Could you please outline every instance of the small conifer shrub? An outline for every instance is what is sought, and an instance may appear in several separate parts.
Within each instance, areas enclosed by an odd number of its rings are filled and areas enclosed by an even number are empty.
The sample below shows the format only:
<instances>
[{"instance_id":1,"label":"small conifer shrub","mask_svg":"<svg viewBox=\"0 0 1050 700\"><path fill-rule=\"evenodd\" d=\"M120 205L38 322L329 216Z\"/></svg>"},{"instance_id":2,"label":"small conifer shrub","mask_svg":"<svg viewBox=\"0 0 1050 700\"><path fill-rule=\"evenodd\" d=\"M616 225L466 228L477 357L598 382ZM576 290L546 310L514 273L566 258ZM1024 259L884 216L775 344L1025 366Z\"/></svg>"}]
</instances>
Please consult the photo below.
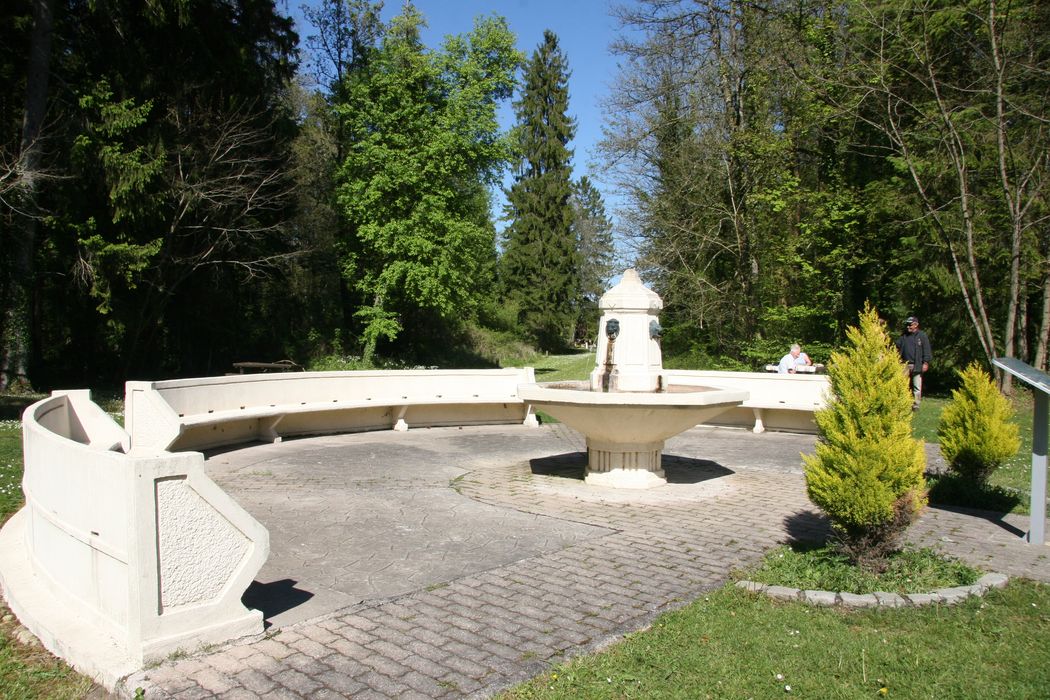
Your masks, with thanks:
<instances>
[{"instance_id":1,"label":"small conifer shrub","mask_svg":"<svg viewBox=\"0 0 1050 700\"><path fill-rule=\"evenodd\" d=\"M1020 446L1019 429L1011 420L1013 409L1009 402L999 391L990 375L975 362L958 373L962 381L960 387L954 390L950 401L942 411L938 431L941 453L953 472L976 486L984 486L993 472L1005 461L1016 454Z\"/></svg>"},{"instance_id":2,"label":"small conifer shrub","mask_svg":"<svg viewBox=\"0 0 1050 700\"><path fill-rule=\"evenodd\" d=\"M839 547L855 564L877 573L885 567L887 557L899 548L902 535L926 504L925 454L922 442L911 436L912 397L901 360L875 310L868 305L860 315L860 326L847 329L848 346L832 354L828 367L830 394L827 407L814 415L821 436L813 455L803 455L808 496L829 517Z\"/></svg>"}]
</instances>

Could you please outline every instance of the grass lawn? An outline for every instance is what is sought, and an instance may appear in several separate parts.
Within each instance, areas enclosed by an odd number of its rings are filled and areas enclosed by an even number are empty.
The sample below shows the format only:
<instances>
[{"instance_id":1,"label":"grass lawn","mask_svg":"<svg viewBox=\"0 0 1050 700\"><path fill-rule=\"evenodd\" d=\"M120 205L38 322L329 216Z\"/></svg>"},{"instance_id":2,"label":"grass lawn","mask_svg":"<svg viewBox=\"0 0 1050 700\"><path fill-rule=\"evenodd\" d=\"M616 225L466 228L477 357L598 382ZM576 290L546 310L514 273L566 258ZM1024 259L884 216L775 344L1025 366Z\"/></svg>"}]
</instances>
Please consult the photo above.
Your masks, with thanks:
<instances>
[{"instance_id":1,"label":"grass lawn","mask_svg":"<svg viewBox=\"0 0 1050 700\"><path fill-rule=\"evenodd\" d=\"M588 379L591 372L595 367L595 357L593 352L582 352L568 355L547 355L535 357L527 364L534 367L536 382L545 382Z\"/></svg>"},{"instance_id":2,"label":"grass lawn","mask_svg":"<svg viewBox=\"0 0 1050 700\"><path fill-rule=\"evenodd\" d=\"M827 699L895 697L941 699L1046 698L1050 687L1050 645L1044 643L1050 633L1050 586L1023 581L1013 581L1006 589L953 606L849 611L778 602L727 586L675 612L659 617L649 630L631 635L609 649L565 664L501 696L505 699L599 698L780 698L792 696Z\"/></svg>"}]
</instances>

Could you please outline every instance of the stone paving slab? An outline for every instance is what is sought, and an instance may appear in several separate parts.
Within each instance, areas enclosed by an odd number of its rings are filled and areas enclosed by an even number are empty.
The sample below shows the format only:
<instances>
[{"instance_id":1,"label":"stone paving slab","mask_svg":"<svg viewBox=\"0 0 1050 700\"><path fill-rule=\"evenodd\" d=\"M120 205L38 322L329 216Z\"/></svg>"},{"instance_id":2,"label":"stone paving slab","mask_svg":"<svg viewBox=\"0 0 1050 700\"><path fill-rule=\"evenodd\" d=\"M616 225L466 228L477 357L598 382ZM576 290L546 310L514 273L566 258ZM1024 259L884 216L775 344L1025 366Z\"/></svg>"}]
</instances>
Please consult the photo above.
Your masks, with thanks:
<instances>
[{"instance_id":1,"label":"stone paving slab","mask_svg":"<svg viewBox=\"0 0 1050 700\"><path fill-rule=\"evenodd\" d=\"M385 432L294 440L210 455L206 466L212 477L270 530L272 555L245 600L263 610L270 627L265 636L145 670L126 680L128 694L141 687L147 698L243 697L482 698L532 677L568 657L602 648L666 612L724 583L733 569L755 563L768 548L789 539L821 536L827 526L806 498L798 454L813 449L814 436L698 427L670 441L663 457L669 485L646 491L615 490L584 485L584 439L560 424L535 428L513 426ZM1028 519L929 509L910 537L991 570L1050 581L1049 548L1027 546L1020 537Z\"/></svg>"}]
</instances>

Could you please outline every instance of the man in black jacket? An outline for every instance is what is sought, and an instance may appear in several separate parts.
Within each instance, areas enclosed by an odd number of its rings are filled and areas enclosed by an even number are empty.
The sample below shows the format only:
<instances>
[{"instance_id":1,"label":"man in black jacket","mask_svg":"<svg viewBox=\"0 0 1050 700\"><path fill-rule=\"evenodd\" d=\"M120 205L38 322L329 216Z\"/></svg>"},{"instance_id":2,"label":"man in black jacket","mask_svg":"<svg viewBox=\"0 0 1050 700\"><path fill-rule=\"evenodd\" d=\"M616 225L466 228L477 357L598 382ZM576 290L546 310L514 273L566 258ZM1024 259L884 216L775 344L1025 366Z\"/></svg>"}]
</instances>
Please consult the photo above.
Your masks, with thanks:
<instances>
[{"instance_id":1,"label":"man in black jacket","mask_svg":"<svg viewBox=\"0 0 1050 700\"><path fill-rule=\"evenodd\" d=\"M920 329L917 317L911 316L905 320L905 332L895 340L895 344L901 356L902 360L906 363L914 398L913 405L913 410L917 410L922 397L923 385L923 374L927 371L932 360L932 352L929 337Z\"/></svg>"}]
</instances>

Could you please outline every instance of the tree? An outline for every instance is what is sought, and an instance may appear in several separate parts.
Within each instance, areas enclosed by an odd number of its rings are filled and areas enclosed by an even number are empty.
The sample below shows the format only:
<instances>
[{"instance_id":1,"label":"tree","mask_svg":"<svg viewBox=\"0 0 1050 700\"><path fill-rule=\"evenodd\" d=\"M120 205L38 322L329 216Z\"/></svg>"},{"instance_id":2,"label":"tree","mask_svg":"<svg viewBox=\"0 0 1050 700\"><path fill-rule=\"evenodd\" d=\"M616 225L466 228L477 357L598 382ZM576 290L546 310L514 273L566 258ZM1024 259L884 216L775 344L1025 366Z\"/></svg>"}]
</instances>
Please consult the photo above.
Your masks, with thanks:
<instances>
[{"instance_id":1,"label":"tree","mask_svg":"<svg viewBox=\"0 0 1050 700\"><path fill-rule=\"evenodd\" d=\"M607 215L602 195L586 175L574 183L573 194L574 219L573 226L580 256L578 289L580 298L588 302L596 302L606 289L610 280L616 273L616 253L612 236L613 226Z\"/></svg>"},{"instance_id":2,"label":"tree","mask_svg":"<svg viewBox=\"0 0 1050 700\"><path fill-rule=\"evenodd\" d=\"M8 338L32 328L32 342L22 361L44 387L55 381L119 380L146 364L156 374L207 371L209 362L228 360L231 346L252 336L247 312L236 309L234 299L288 251L280 229L291 205L282 176L291 122L281 110L279 95L294 70L291 21L276 14L272 0L152 0L146 3L119 0L103 3L61 2L40 3L53 8L48 80L28 73L29 60L9 83L13 96L44 92L45 119L34 142L41 160L33 179L32 205L1 214L13 223L21 216L32 220L33 237L11 260L18 260L19 274L5 264L4 312L12 317L32 308L31 323L2 322ZM19 21L4 30L16 39L0 53L9 57L9 46L30 46L34 23ZM6 156L22 152L5 127L0 151ZM4 251L15 252L8 237L16 228L4 226ZM209 314L200 314L201 299L210 295Z\"/></svg>"},{"instance_id":3,"label":"tree","mask_svg":"<svg viewBox=\"0 0 1050 700\"><path fill-rule=\"evenodd\" d=\"M11 223L11 235L7 246L11 250L5 310L0 328L2 341L0 348L0 390L26 390L30 388L28 369L30 350L32 287L34 270L33 257L36 246L40 213L39 192L44 175L44 141L43 125L46 112L51 59L53 23L53 0L34 0L32 26L24 89L24 112L20 141L10 163L3 163L5 172L0 177L3 208L0 215Z\"/></svg>"},{"instance_id":4,"label":"tree","mask_svg":"<svg viewBox=\"0 0 1050 700\"><path fill-rule=\"evenodd\" d=\"M987 361L1000 354L1015 356L1033 340L1039 362L1046 362L1046 334L1050 324L1044 239L1047 223L1047 125L1050 121L1047 84L1050 13L1042 2L984 0L965 4L936 0L925 3L860 1L849 5L848 35L841 63L822 76L824 98L870 129L858 146L895 167L894 176L909 188L911 197L895 201L898 219L912 220L923 268L935 260L949 272L948 288L962 304L970 332ZM1040 316L1038 336L1026 327L1030 303ZM901 286L915 289L915 274L906 269Z\"/></svg>"},{"instance_id":5,"label":"tree","mask_svg":"<svg viewBox=\"0 0 1050 700\"><path fill-rule=\"evenodd\" d=\"M786 3L643 1L619 11L619 21L634 31L615 45L626 61L608 109L610 122L601 148L609 169L632 205L627 218L641 267L664 298L667 350L743 358L762 365L799 338L830 343L855 310L849 295L854 272L863 260L857 236L861 213L847 179L842 176L838 137L810 90L784 70L784 63L809 49L798 41L818 21L818 8Z\"/></svg>"},{"instance_id":6,"label":"tree","mask_svg":"<svg viewBox=\"0 0 1050 700\"><path fill-rule=\"evenodd\" d=\"M423 17L408 3L401 15L393 20L370 67L348 85L346 102L335 106L343 124L346 156L339 173L338 202L355 241L343 251L342 273L364 301L357 313L366 360L370 361L380 339L394 340L407 327L422 335L436 323L471 315L476 306L482 267L491 258L495 243L492 229L479 221L479 190L493 181L510 154L508 142L500 136L496 115L496 102L510 96L520 58L504 19L478 19L470 35L447 37L441 51L426 51L418 36Z\"/></svg>"},{"instance_id":7,"label":"tree","mask_svg":"<svg viewBox=\"0 0 1050 700\"><path fill-rule=\"evenodd\" d=\"M911 396L899 356L875 310L867 307L861 314L858 326L847 329L848 346L833 354L828 366L831 394L828 406L814 414L820 437L814 454L803 456L807 492L811 500L827 514L841 549L858 565L878 571L884 566L886 555L895 550L905 529L916 519L925 502L925 454L922 443L911 435Z\"/></svg>"},{"instance_id":8,"label":"tree","mask_svg":"<svg viewBox=\"0 0 1050 700\"><path fill-rule=\"evenodd\" d=\"M1013 411L1009 401L1001 394L989 375L975 362L960 373L961 385L952 392L951 401L945 406L940 418L938 433L941 452L953 471L971 484L980 487L986 485L989 477L1002 463L1016 454L1020 446L1019 427L1011 421Z\"/></svg>"},{"instance_id":9,"label":"tree","mask_svg":"<svg viewBox=\"0 0 1050 700\"><path fill-rule=\"evenodd\" d=\"M573 230L579 252L578 309L579 316L574 340L589 340L596 331L599 299L607 288L610 280L616 272L616 253L612 236L613 226L606 213L605 205L600 193L587 176L582 176L574 185L572 202L574 211Z\"/></svg>"},{"instance_id":10,"label":"tree","mask_svg":"<svg viewBox=\"0 0 1050 700\"><path fill-rule=\"evenodd\" d=\"M568 146L575 133L575 123L568 114L568 65L555 34L547 29L543 40L525 65L523 90L515 104L517 145L519 154L514 183L507 193L509 223L501 265L504 294L519 308L519 320L546 350L560 348L570 341L575 328L580 276L580 256L577 240L573 233L574 212L572 203L571 150Z\"/></svg>"},{"instance_id":11,"label":"tree","mask_svg":"<svg viewBox=\"0 0 1050 700\"><path fill-rule=\"evenodd\" d=\"M310 53L314 76L318 83L328 87L337 102L344 97L341 93L350 75L364 67L371 59L385 29L380 17L384 2L371 2L367 0L323 0L317 8L304 8L304 15L318 33L307 38L307 47Z\"/></svg>"}]
</instances>

